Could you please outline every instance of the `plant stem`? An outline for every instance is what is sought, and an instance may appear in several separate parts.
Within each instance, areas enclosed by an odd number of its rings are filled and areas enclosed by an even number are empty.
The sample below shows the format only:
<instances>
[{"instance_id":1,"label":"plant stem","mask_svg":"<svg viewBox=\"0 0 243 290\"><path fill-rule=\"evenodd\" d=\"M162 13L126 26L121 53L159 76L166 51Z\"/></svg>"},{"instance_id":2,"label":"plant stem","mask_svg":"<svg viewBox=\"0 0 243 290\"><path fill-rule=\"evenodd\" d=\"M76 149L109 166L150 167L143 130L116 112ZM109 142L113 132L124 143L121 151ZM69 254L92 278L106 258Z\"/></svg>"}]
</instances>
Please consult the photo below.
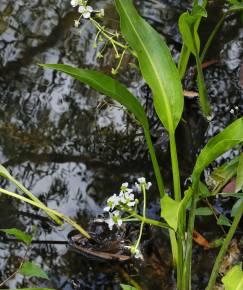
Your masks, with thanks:
<instances>
[{"instance_id":1,"label":"plant stem","mask_svg":"<svg viewBox=\"0 0 243 290\"><path fill-rule=\"evenodd\" d=\"M175 139L175 133L173 132L174 133L170 133L170 150L172 165L173 179L174 193L174 197L176 201L181 201L181 192L180 181L180 177L178 161L176 144Z\"/></svg>"},{"instance_id":2,"label":"plant stem","mask_svg":"<svg viewBox=\"0 0 243 290\"><path fill-rule=\"evenodd\" d=\"M78 230L80 233L88 239L91 239L91 237L88 232L87 232L80 226L74 221L70 218L54 210L49 208L42 204L40 204L29 199L12 192L0 188L0 192L17 199L23 201L36 207L41 209L47 213L52 214L62 219Z\"/></svg>"},{"instance_id":3,"label":"plant stem","mask_svg":"<svg viewBox=\"0 0 243 290\"><path fill-rule=\"evenodd\" d=\"M196 60L197 71L198 73L197 80L199 92L199 99L201 107L203 112L206 116L210 116L211 112L211 109L208 100L207 90L205 84L202 68L200 59L198 51L197 51L195 56ZM196 45L195 46L196 48Z\"/></svg>"},{"instance_id":4,"label":"plant stem","mask_svg":"<svg viewBox=\"0 0 243 290\"><path fill-rule=\"evenodd\" d=\"M180 290L181 288L182 282L183 260L183 250L182 243L183 229L185 226L184 221L185 223L184 218L183 220L179 222L178 229L178 231L177 238L174 233L170 231L170 239L172 250L173 257L174 263L176 260L177 278L177 289ZM170 150L172 166L173 178L174 197L176 201L180 202L181 200L181 196L180 175L178 161L177 151L175 137L175 133L173 132L171 133L170 134Z\"/></svg>"},{"instance_id":5,"label":"plant stem","mask_svg":"<svg viewBox=\"0 0 243 290\"><path fill-rule=\"evenodd\" d=\"M139 235L138 239L135 245L135 252L139 246L142 236L144 225L145 222L144 219L146 219L146 192L145 185L141 185L141 187L143 194L143 202L144 200L143 205L143 221L141 222Z\"/></svg>"},{"instance_id":6,"label":"plant stem","mask_svg":"<svg viewBox=\"0 0 243 290\"><path fill-rule=\"evenodd\" d=\"M167 228L165 229L171 228L167 225L169 224L163 223L161 222L153 219L147 218L142 217L144 216L139 215L135 212L131 211L128 212L130 213L135 217L142 222L152 225L157 226L163 228Z\"/></svg>"},{"instance_id":7,"label":"plant stem","mask_svg":"<svg viewBox=\"0 0 243 290\"><path fill-rule=\"evenodd\" d=\"M199 176L195 174L192 178L195 182L193 185L192 190L191 205L188 224L185 251L185 255L182 282L182 290L190 290L191 288L191 267L192 251L193 233L195 220L196 212L196 208L198 197L199 186L200 174Z\"/></svg>"},{"instance_id":8,"label":"plant stem","mask_svg":"<svg viewBox=\"0 0 243 290\"><path fill-rule=\"evenodd\" d=\"M143 127L146 141L149 151L149 152L153 166L154 171L161 198L165 195L164 185L157 159L153 145L151 138L150 133L148 128Z\"/></svg>"},{"instance_id":9,"label":"plant stem","mask_svg":"<svg viewBox=\"0 0 243 290\"><path fill-rule=\"evenodd\" d=\"M231 226L218 254L212 270L208 285L206 289L207 290L212 290L215 284L218 273L222 260L225 255L231 241L236 230L240 220L243 214L243 200L236 213L235 217Z\"/></svg>"}]
</instances>

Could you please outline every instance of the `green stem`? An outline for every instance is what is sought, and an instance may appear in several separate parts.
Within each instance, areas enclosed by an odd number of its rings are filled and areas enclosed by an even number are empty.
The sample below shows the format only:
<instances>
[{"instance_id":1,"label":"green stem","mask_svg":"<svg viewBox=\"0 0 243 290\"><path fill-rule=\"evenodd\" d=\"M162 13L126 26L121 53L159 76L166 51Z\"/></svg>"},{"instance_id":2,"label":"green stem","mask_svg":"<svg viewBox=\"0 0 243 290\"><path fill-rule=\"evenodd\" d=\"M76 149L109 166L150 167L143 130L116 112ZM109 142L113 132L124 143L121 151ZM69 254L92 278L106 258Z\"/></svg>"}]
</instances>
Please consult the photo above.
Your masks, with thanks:
<instances>
[{"instance_id":1,"label":"green stem","mask_svg":"<svg viewBox=\"0 0 243 290\"><path fill-rule=\"evenodd\" d=\"M124 45L121 43L113 39L114 36L109 36L106 32L100 25L99 23L92 18L90 18L90 20L92 23L103 35L105 37L112 43L113 47L115 46L113 45L116 45L124 49L126 49L129 47L125 45Z\"/></svg>"},{"instance_id":2,"label":"green stem","mask_svg":"<svg viewBox=\"0 0 243 290\"><path fill-rule=\"evenodd\" d=\"M201 107L203 112L206 116L210 116L211 112L211 109L208 100L207 90L205 84L202 68L200 59L198 51L196 51L196 56L195 54L197 70L198 73L197 80L199 92L199 99ZM196 48L196 45L195 46Z\"/></svg>"},{"instance_id":3,"label":"green stem","mask_svg":"<svg viewBox=\"0 0 243 290\"><path fill-rule=\"evenodd\" d=\"M196 211L196 207L198 198L199 178L199 177L194 179L197 180L192 189L192 196L191 207L189 217L188 227L187 232L187 236L185 250L185 256L183 268L182 285L182 290L190 290L191 288L191 269L192 249L193 234L195 219Z\"/></svg>"},{"instance_id":4,"label":"green stem","mask_svg":"<svg viewBox=\"0 0 243 290\"><path fill-rule=\"evenodd\" d=\"M240 220L243 214L243 200L236 213L235 217L227 235L220 250L218 254L212 270L208 285L206 289L207 290L212 290L215 284L218 273L222 260L225 255L231 241L236 230Z\"/></svg>"},{"instance_id":5,"label":"green stem","mask_svg":"<svg viewBox=\"0 0 243 290\"><path fill-rule=\"evenodd\" d=\"M167 225L169 224L163 223L161 222L153 219L147 218L142 217L144 216L139 215L134 211L129 211L129 213L142 222L152 225L157 226L163 228L167 228L165 229L171 228Z\"/></svg>"},{"instance_id":6,"label":"green stem","mask_svg":"<svg viewBox=\"0 0 243 290\"><path fill-rule=\"evenodd\" d=\"M181 199L181 192L180 181L180 177L178 161L176 144L175 139L175 133L173 132L174 133L170 133L170 150L172 165L173 179L174 193L174 197L176 201L180 201Z\"/></svg>"},{"instance_id":7,"label":"green stem","mask_svg":"<svg viewBox=\"0 0 243 290\"><path fill-rule=\"evenodd\" d=\"M143 194L143 219L147 219L146 218L146 192L145 185L141 185L141 187ZM144 225L144 220L141 222L139 236L137 241L135 245L135 252L139 246L142 236Z\"/></svg>"},{"instance_id":8,"label":"green stem","mask_svg":"<svg viewBox=\"0 0 243 290\"><path fill-rule=\"evenodd\" d=\"M89 239L91 239L91 237L88 232L87 232L80 226L74 221L70 218L56 211L49 208L44 205L33 201L29 199L12 192L0 188L0 192L1 192L6 195L10 196L17 199L32 205L43 210L45 212L50 215L51 214L58 217L62 219L78 230L82 235Z\"/></svg>"},{"instance_id":9,"label":"green stem","mask_svg":"<svg viewBox=\"0 0 243 290\"><path fill-rule=\"evenodd\" d=\"M170 239L172 250L172 254L174 255L173 260L176 261L177 277L177 289L180 290L181 288L182 282L183 260L183 248L182 244L183 228L185 227L184 220L179 222L178 228L178 232L177 237L172 233L170 231ZM173 178L174 196L175 200L179 202L181 201L181 196L180 175L178 161L177 151L175 137L175 133L173 132L174 133L170 133L170 150L172 165Z\"/></svg>"},{"instance_id":10,"label":"green stem","mask_svg":"<svg viewBox=\"0 0 243 290\"><path fill-rule=\"evenodd\" d=\"M153 166L154 171L161 198L165 195L164 185L162 177L160 171L157 159L153 145L150 134L149 129L144 127L144 132L146 141L149 151L151 159Z\"/></svg>"}]
</instances>

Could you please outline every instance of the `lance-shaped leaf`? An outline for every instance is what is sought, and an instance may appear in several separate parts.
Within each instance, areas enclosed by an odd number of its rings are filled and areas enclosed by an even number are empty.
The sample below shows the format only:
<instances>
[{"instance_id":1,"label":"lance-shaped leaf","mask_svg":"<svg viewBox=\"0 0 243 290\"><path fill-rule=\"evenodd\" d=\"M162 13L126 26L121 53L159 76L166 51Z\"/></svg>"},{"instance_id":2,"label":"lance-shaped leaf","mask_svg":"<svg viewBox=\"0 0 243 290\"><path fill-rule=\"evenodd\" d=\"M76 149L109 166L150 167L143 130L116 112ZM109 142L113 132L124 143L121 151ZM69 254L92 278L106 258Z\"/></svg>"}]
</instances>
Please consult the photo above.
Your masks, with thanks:
<instances>
[{"instance_id":1,"label":"lance-shaped leaf","mask_svg":"<svg viewBox=\"0 0 243 290\"><path fill-rule=\"evenodd\" d=\"M179 74L176 67L169 50L165 42L159 34L143 19L140 16L133 5L132 0L116 0L115 3L120 16L121 28L122 33L128 43L135 51L137 55L141 71L144 78L152 90L154 101L154 106L158 116L166 129L167 129L171 132L174 132L182 115L184 100Z\"/></svg>"},{"instance_id":2,"label":"lance-shaped leaf","mask_svg":"<svg viewBox=\"0 0 243 290\"><path fill-rule=\"evenodd\" d=\"M210 116L210 106L208 102L207 96L207 92L204 80L199 53L200 53L200 39L197 31L198 27L198 23L200 22L201 17L206 17L207 13L205 9L199 5L195 5L191 13L186 12L181 15L179 19L179 27L184 43L190 51L195 56L197 67L198 75L197 79L200 98L200 103L203 112L206 116Z\"/></svg>"},{"instance_id":3,"label":"lance-shaped leaf","mask_svg":"<svg viewBox=\"0 0 243 290\"><path fill-rule=\"evenodd\" d=\"M73 67L68 65L60 64L40 64L45 68L49 68L57 70L65 73L85 84L87 84L94 89L103 94L112 98L120 103L127 108L130 112L134 114L136 118L144 127L148 128L148 121L145 112L143 108L137 99L127 90L125 86L118 81L100 72L92 70L81 69Z\"/></svg>"},{"instance_id":4,"label":"lance-shaped leaf","mask_svg":"<svg viewBox=\"0 0 243 290\"><path fill-rule=\"evenodd\" d=\"M22 241L27 245L30 245L32 240L32 237L24 232L18 229L14 228L9 228L11 229L0 229L0 231L5 232L7 234L15 236L16 238Z\"/></svg>"},{"instance_id":5,"label":"lance-shaped leaf","mask_svg":"<svg viewBox=\"0 0 243 290\"><path fill-rule=\"evenodd\" d=\"M83 83L87 84L91 87L99 92L108 96L112 98L120 103L124 106L132 113L133 113L138 122L142 125L144 130L146 141L148 146L156 177L159 189L161 195L165 195L163 181L160 172L156 156L153 147L150 135L149 129L149 125L147 117L145 112L143 108L139 102L126 88L126 87L116 80L100 72L95 71L91 70L79 69L68 65L58 64L42 64L41 66L47 68L51 68L65 73L69 75Z\"/></svg>"},{"instance_id":6,"label":"lance-shaped leaf","mask_svg":"<svg viewBox=\"0 0 243 290\"><path fill-rule=\"evenodd\" d=\"M19 189L27 196L32 200L37 203L45 206L41 201L26 188L18 181L12 176L11 175L8 171L4 166L0 165L0 175L8 180L12 183ZM49 215L51 219L55 221L56 223L60 225L63 224L62 222L59 218L52 214L47 213L47 215Z\"/></svg>"},{"instance_id":7,"label":"lance-shaped leaf","mask_svg":"<svg viewBox=\"0 0 243 290\"><path fill-rule=\"evenodd\" d=\"M20 274L26 276L33 277L37 277L45 279L49 279L46 273L37 265L29 261L25 261L21 268L18 272Z\"/></svg>"},{"instance_id":8,"label":"lance-shaped leaf","mask_svg":"<svg viewBox=\"0 0 243 290\"><path fill-rule=\"evenodd\" d=\"M243 117L238 119L228 126L221 132L214 137L210 139L210 140L203 149L199 155L196 162L193 172L193 181L197 181L200 176L202 172L209 164L220 156L227 151L243 141Z\"/></svg>"}]
</instances>

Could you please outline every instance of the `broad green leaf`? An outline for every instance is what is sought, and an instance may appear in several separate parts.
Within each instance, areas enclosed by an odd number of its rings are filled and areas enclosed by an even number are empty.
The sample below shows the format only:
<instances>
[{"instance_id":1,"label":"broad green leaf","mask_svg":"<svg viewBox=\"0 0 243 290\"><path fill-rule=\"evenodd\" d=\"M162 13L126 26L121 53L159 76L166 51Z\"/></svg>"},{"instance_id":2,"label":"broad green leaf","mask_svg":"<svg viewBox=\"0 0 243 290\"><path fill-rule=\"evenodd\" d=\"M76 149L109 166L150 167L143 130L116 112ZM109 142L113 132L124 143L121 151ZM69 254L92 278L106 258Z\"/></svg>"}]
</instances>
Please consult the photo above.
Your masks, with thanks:
<instances>
[{"instance_id":1,"label":"broad green leaf","mask_svg":"<svg viewBox=\"0 0 243 290\"><path fill-rule=\"evenodd\" d=\"M29 261L25 261L18 273L22 275L32 277L36 277L45 279L49 279L46 273L37 265Z\"/></svg>"},{"instance_id":2,"label":"broad green leaf","mask_svg":"<svg viewBox=\"0 0 243 290\"><path fill-rule=\"evenodd\" d=\"M231 225L230 221L225 215L221 214L220 215L217 221L218 226L219 225L228 226L230 227Z\"/></svg>"},{"instance_id":3,"label":"broad green leaf","mask_svg":"<svg viewBox=\"0 0 243 290\"><path fill-rule=\"evenodd\" d=\"M4 166L0 165L0 175L8 180L12 183L26 195L32 200L39 204L44 205L39 199L35 196L27 189L18 181L13 177L11 175ZM54 220L56 223L60 225L63 224L61 220L57 217L55 215L46 213L46 214L50 216L50 218Z\"/></svg>"},{"instance_id":4,"label":"broad green leaf","mask_svg":"<svg viewBox=\"0 0 243 290\"><path fill-rule=\"evenodd\" d=\"M165 195L161 200L161 216L168 224L168 225L176 231L178 226L180 211L180 207L181 209L182 202L180 202L176 201L167 195Z\"/></svg>"},{"instance_id":5,"label":"broad green leaf","mask_svg":"<svg viewBox=\"0 0 243 290\"><path fill-rule=\"evenodd\" d=\"M24 232L18 229L14 228L9 228L11 229L0 229L0 231L7 233L7 234L15 236L16 238L22 241L27 245L30 245L32 240L32 237Z\"/></svg>"},{"instance_id":6,"label":"broad green leaf","mask_svg":"<svg viewBox=\"0 0 243 290\"><path fill-rule=\"evenodd\" d=\"M137 289L129 285L121 284L120 285L123 290L135 290Z\"/></svg>"},{"instance_id":7,"label":"broad green leaf","mask_svg":"<svg viewBox=\"0 0 243 290\"><path fill-rule=\"evenodd\" d=\"M148 120L145 112L143 108L139 102L126 88L126 87L116 80L100 72L91 70L81 69L76 68L68 65L60 64L41 64L42 67L47 68L55 69L55 70L63 72L69 75L83 83L87 84L94 89L103 94L112 98L120 103L127 108L130 112L134 114L136 118L142 125L148 129Z\"/></svg>"},{"instance_id":8,"label":"broad green leaf","mask_svg":"<svg viewBox=\"0 0 243 290\"><path fill-rule=\"evenodd\" d=\"M208 207L200 207L196 209L195 214L199 216L208 216L213 214L212 210Z\"/></svg>"},{"instance_id":9,"label":"broad green leaf","mask_svg":"<svg viewBox=\"0 0 243 290\"><path fill-rule=\"evenodd\" d=\"M143 76L153 92L154 106L158 116L165 128L172 132L174 132L181 118L184 102L182 87L177 69L167 46L165 42L162 38L137 12L131 0L115 0L117 9L120 16L121 30L124 37L131 47L137 54L140 67Z\"/></svg>"},{"instance_id":10,"label":"broad green leaf","mask_svg":"<svg viewBox=\"0 0 243 290\"><path fill-rule=\"evenodd\" d=\"M243 202L243 198L242 198L238 200L237 201L233 206L231 212L231 216L234 217L235 217L236 213L237 213L238 209L241 205Z\"/></svg>"},{"instance_id":11,"label":"broad green leaf","mask_svg":"<svg viewBox=\"0 0 243 290\"><path fill-rule=\"evenodd\" d=\"M242 266L241 264L233 267L222 279L222 281L225 287L225 290L242 290L243 288L243 275Z\"/></svg>"},{"instance_id":12,"label":"broad green leaf","mask_svg":"<svg viewBox=\"0 0 243 290\"><path fill-rule=\"evenodd\" d=\"M243 187L243 153L240 155L239 162L237 169L236 184L236 190L235 190L236 192L240 191Z\"/></svg>"},{"instance_id":13,"label":"broad green leaf","mask_svg":"<svg viewBox=\"0 0 243 290\"><path fill-rule=\"evenodd\" d=\"M220 156L227 151L243 141L243 118L239 118L214 137L209 140L209 141L200 153L198 157L192 174L193 182L198 182L200 176L203 171L209 164Z\"/></svg>"}]
</instances>

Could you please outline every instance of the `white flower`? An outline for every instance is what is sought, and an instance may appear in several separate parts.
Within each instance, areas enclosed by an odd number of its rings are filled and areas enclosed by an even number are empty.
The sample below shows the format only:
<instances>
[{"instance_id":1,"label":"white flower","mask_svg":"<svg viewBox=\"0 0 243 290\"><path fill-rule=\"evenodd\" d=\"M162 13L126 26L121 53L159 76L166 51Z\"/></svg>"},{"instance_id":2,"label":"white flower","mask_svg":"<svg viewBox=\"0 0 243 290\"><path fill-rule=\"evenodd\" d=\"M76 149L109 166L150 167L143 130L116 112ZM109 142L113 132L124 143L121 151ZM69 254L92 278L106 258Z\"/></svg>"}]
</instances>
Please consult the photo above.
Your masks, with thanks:
<instances>
[{"instance_id":1,"label":"white flower","mask_svg":"<svg viewBox=\"0 0 243 290\"><path fill-rule=\"evenodd\" d=\"M145 189L148 190L152 185L152 183L150 182L146 182L146 179L143 177L141 177L136 180L138 180L138 184L136 181L135 184L136 189L137 187L138 192L141 192L142 190L142 186L145 186Z\"/></svg>"},{"instance_id":2,"label":"white flower","mask_svg":"<svg viewBox=\"0 0 243 290\"><path fill-rule=\"evenodd\" d=\"M151 181L150 183L149 181L146 185L146 189L149 190L149 189L152 185Z\"/></svg>"},{"instance_id":3,"label":"white flower","mask_svg":"<svg viewBox=\"0 0 243 290\"><path fill-rule=\"evenodd\" d=\"M143 260L144 259L142 254L140 250L134 246L130 246L132 247L128 247L126 248L130 248L131 253L133 254L136 259L140 259Z\"/></svg>"},{"instance_id":4,"label":"white flower","mask_svg":"<svg viewBox=\"0 0 243 290\"><path fill-rule=\"evenodd\" d=\"M115 224L119 227L122 225L122 220L120 216L120 212L117 210L111 213L108 214L110 215L108 220L107 218L105 221L108 225L109 229L112 230L112 229Z\"/></svg>"},{"instance_id":5,"label":"white flower","mask_svg":"<svg viewBox=\"0 0 243 290\"><path fill-rule=\"evenodd\" d=\"M136 182L135 181L135 186L138 192L141 192L141 185Z\"/></svg>"},{"instance_id":6,"label":"white flower","mask_svg":"<svg viewBox=\"0 0 243 290\"><path fill-rule=\"evenodd\" d=\"M104 9L100 9L99 15L100 17L104 17L105 13Z\"/></svg>"},{"instance_id":7,"label":"white flower","mask_svg":"<svg viewBox=\"0 0 243 290\"><path fill-rule=\"evenodd\" d=\"M127 188L128 186L128 182L124 182L126 183L122 183L121 188L124 188L122 187Z\"/></svg>"},{"instance_id":8,"label":"white flower","mask_svg":"<svg viewBox=\"0 0 243 290\"><path fill-rule=\"evenodd\" d=\"M141 177L137 179L140 184L142 184L146 183L146 179L143 177Z\"/></svg>"},{"instance_id":9,"label":"white flower","mask_svg":"<svg viewBox=\"0 0 243 290\"><path fill-rule=\"evenodd\" d=\"M79 4L79 0L71 0L71 6L74 7L78 6Z\"/></svg>"},{"instance_id":10,"label":"white flower","mask_svg":"<svg viewBox=\"0 0 243 290\"><path fill-rule=\"evenodd\" d=\"M93 8L90 6L85 6L81 5L80 7L79 5L78 11L81 15L82 13L83 18L88 19L90 18L92 11L93 13Z\"/></svg>"},{"instance_id":11,"label":"white flower","mask_svg":"<svg viewBox=\"0 0 243 290\"><path fill-rule=\"evenodd\" d=\"M123 191L121 191L119 195L120 199L120 201L121 203L130 207L135 205L134 196L135 195L131 193L132 191L131 189L127 189L129 190L125 192Z\"/></svg>"},{"instance_id":12,"label":"white flower","mask_svg":"<svg viewBox=\"0 0 243 290\"><path fill-rule=\"evenodd\" d=\"M136 249L134 257L137 259L139 259L143 260L144 259L142 254L140 250L138 249Z\"/></svg>"},{"instance_id":13,"label":"white flower","mask_svg":"<svg viewBox=\"0 0 243 290\"><path fill-rule=\"evenodd\" d=\"M108 211L107 212L114 209L119 203L120 201L120 197L115 194L114 195L110 197L107 201L107 205L104 209L104 211Z\"/></svg>"},{"instance_id":14,"label":"white flower","mask_svg":"<svg viewBox=\"0 0 243 290\"><path fill-rule=\"evenodd\" d=\"M234 114L234 109L231 109L230 112L232 114Z\"/></svg>"}]
</instances>

